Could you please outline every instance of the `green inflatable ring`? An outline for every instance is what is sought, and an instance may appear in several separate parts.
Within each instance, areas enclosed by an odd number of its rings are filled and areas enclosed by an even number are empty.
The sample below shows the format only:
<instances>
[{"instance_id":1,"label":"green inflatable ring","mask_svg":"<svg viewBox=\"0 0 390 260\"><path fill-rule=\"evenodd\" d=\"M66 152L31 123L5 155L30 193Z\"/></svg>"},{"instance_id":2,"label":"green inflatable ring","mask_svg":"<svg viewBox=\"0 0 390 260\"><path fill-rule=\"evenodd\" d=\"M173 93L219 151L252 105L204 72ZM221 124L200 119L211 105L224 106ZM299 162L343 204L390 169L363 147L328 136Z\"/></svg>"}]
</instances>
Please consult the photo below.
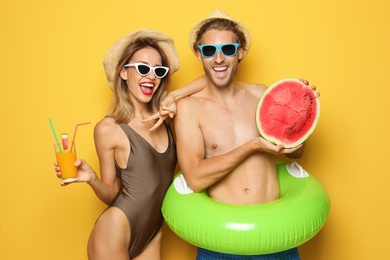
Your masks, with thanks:
<instances>
[{"instance_id":1,"label":"green inflatable ring","mask_svg":"<svg viewBox=\"0 0 390 260\"><path fill-rule=\"evenodd\" d=\"M165 220L170 229L182 239L195 246L208 249L213 251L232 254L247 255L267 254L282 251L296 247L306 242L316 235L325 224L330 210L330 203L328 195L325 189L315 177L304 170L294 161L293 163L278 163L277 167L280 190L280 199L266 204L250 205L234 205L219 203L209 198L206 192L193 193L190 189L188 194L181 194L186 192L186 187L182 185L184 179L180 173L175 178L168 190L162 205L162 212Z\"/></svg>"}]
</instances>

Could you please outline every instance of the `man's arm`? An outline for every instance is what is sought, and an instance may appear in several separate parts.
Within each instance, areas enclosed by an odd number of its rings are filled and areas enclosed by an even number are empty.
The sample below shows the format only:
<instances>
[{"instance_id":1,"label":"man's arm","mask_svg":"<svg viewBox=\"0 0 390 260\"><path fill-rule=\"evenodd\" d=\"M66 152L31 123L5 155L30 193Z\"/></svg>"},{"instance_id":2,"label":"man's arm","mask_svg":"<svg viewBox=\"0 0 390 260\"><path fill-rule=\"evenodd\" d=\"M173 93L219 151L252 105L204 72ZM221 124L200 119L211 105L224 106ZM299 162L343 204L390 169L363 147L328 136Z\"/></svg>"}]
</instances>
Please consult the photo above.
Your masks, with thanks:
<instances>
[{"instance_id":1,"label":"man's arm","mask_svg":"<svg viewBox=\"0 0 390 260\"><path fill-rule=\"evenodd\" d=\"M199 125L200 116L198 113L200 104L199 101L194 98L187 98L178 102L178 112L174 121L179 165L183 173L190 188L196 192L204 190L222 178L232 170L237 164L237 159L227 155L205 159L205 144L203 134ZM249 150L247 150L245 154L249 155ZM242 158L244 158L244 151L242 151Z\"/></svg>"},{"instance_id":2,"label":"man's arm","mask_svg":"<svg viewBox=\"0 0 390 260\"><path fill-rule=\"evenodd\" d=\"M178 104L178 113L175 119L174 125L175 127L177 148L179 165L183 173L190 188L196 192L201 191L209 187L227 175L245 159L252 154L256 152L267 152L276 154L283 153L290 153L300 148L288 149L283 149L282 145L277 146L259 137L248 142L225 154L205 159L205 145L204 138L199 121L201 116L199 113L200 102L196 99L191 97L181 100Z\"/></svg>"}]
</instances>

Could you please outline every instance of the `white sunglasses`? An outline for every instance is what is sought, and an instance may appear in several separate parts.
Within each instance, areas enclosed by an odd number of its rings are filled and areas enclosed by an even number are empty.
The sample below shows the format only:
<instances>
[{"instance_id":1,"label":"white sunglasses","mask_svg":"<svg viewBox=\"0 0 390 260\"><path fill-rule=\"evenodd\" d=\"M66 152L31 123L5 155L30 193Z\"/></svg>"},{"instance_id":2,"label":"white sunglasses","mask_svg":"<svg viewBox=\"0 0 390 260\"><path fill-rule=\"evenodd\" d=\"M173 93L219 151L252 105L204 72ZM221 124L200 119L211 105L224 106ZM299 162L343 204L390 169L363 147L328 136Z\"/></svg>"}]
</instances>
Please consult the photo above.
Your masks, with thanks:
<instances>
[{"instance_id":1,"label":"white sunglasses","mask_svg":"<svg viewBox=\"0 0 390 260\"><path fill-rule=\"evenodd\" d=\"M158 66L152 67L146 64L142 63L133 63L129 64L125 64L124 66L125 68L130 67L135 67L139 75L143 76L143 77L148 75L151 72L149 71L153 71L154 75L158 78L162 78L166 76L169 70L169 68L164 66Z\"/></svg>"}]
</instances>

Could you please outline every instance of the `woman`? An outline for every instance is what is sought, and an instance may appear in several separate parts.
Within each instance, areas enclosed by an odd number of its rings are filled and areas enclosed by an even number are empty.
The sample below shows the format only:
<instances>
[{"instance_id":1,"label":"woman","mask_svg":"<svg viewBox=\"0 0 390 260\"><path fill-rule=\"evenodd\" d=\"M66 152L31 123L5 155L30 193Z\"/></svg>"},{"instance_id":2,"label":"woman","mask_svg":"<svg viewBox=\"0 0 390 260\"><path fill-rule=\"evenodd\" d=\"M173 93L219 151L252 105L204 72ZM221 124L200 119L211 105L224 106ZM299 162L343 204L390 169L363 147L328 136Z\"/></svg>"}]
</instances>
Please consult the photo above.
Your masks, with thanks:
<instances>
[{"instance_id":1,"label":"woman","mask_svg":"<svg viewBox=\"0 0 390 260\"><path fill-rule=\"evenodd\" d=\"M177 160L174 140L171 131L165 122L151 131L155 122L143 120L158 112L163 93L167 90L171 75L179 69L179 62L175 47L172 39L162 33L151 30L139 30L120 39L110 48L104 60L105 71L110 86L113 90L113 100L109 115L96 124L94 134L95 144L100 164L101 180L93 170L84 160L78 160L75 164L78 168L78 175L75 181L88 183L100 200L109 205L98 219L91 233L88 243L88 259L160 259L162 217L160 208L165 194L171 182ZM188 87L177 90L170 94L171 100L177 100L199 90L199 84L189 84ZM60 168L56 166L57 176L61 177ZM72 182L63 181L61 185L66 185Z\"/></svg>"}]
</instances>

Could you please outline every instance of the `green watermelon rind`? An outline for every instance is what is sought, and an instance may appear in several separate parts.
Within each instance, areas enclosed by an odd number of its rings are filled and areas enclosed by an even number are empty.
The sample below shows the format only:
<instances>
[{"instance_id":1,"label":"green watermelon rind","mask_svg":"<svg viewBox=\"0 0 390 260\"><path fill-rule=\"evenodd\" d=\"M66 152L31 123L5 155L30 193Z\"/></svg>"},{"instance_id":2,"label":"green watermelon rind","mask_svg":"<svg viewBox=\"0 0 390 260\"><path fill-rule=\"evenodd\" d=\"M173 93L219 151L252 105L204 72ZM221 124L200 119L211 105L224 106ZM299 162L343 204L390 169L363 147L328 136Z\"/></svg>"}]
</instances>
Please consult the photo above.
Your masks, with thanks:
<instances>
[{"instance_id":1,"label":"green watermelon rind","mask_svg":"<svg viewBox=\"0 0 390 260\"><path fill-rule=\"evenodd\" d=\"M259 132L262 137L267 140L277 145L282 143L284 146L284 148L293 148L303 143L313 132L317 126L320 114L320 103L318 98L316 92L299 80L295 78L283 78L285 79L278 80L265 90L258 103L256 110L256 125ZM300 138L290 143L283 143L280 138L275 137L265 133L260 123L260 111L263 101L268 94L275 88L281 84L288 82L294 82L298 83L302 86L306 87L312 91L315 97L316 105L316 117L312 125L306 133Z\"/></svg>"}]
</instances>

